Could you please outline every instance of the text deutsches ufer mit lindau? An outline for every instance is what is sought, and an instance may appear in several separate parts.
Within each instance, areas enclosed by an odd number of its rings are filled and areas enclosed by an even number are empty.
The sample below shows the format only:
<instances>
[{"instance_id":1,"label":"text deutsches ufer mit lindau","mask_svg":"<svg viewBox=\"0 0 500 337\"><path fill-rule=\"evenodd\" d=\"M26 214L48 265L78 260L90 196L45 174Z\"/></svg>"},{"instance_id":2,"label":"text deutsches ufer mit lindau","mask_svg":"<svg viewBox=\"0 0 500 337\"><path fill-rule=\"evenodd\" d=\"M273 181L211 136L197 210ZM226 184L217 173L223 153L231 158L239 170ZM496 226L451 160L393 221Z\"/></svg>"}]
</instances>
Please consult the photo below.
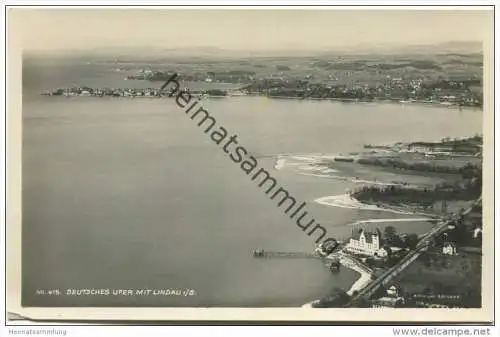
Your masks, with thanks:
<instances>
[{"instance_id":1,"label":"text deutsches ufer mit lindau","mask_svg":"<svg viewBox=\"0 0 500 337\"><path fill-rule=\"evenodd\" d=\"M194 296L198 294L195 290L187 288L177 288L155 289L107 289L69 289L62 291L54 290L50 292L43 292L37 291L37 295L52 295L59 296L57 295L76 296L186 296Z\"/></svg>"}]
</instances>

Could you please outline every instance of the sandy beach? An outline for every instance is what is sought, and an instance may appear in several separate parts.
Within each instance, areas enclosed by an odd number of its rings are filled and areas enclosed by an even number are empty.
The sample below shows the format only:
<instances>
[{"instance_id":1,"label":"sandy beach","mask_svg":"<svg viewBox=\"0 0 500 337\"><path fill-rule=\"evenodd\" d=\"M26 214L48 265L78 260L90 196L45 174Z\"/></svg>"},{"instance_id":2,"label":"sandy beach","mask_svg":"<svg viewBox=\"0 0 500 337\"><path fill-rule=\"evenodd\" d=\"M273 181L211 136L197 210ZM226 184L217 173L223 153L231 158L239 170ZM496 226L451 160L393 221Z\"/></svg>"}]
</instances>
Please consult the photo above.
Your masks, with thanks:
<instances>
[{"instance_id":1,"label":"sandy beach","mask_svg":"<svg viewBox=\"0 0 500 337\"><path fill-rule=\"evenodd\" d=\"M384 211L393 213L397 214L414 215L414 212L406 211L402 211L386 208L381 207L374 205L365 204L360 202L348 194L344 194L342 195L328 196L315 199L315 203L316 202L323 205L330 206L345 208L365 210L376 211Z\"/></svg>"},{"instance_id":2,"label":"sandy beach","mask_svg":"<svg viewBox=\"0 0 500 337\"><path fill-rule=\"evenodd\" d=\"M411 187L418 188L416 185L404 184L396 182L386 182L374 180L361 179L357 177L349 176L339 175L339 170L330 167L325 164L325 161L332 161L336 158L345 157L344 155L332 154L309 154L301 155L280 154L275 155L276 161L274 169L279 170L287 169L292 170L301 175L351 182L356 184L386 186L399 186L409 188ZM357 155L348 155L348 157L352 158L356 161L360 157Z\"/></svg>"}]
</instances>

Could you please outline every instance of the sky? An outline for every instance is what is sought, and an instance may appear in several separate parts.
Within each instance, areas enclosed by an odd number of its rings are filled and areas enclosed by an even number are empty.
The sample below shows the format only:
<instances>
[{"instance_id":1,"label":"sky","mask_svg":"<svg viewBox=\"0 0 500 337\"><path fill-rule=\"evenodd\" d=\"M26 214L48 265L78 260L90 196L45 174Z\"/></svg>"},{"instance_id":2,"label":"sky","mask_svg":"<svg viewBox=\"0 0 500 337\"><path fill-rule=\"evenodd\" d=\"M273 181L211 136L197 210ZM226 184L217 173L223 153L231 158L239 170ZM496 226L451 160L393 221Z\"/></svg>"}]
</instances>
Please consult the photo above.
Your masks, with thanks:
<instances>
[{"instance_id":1,"label":"sky","mask_svg":"<svg viewBox=\"0 0 500 337\"><path fill-rule=\"evenodd\" d=\"M107 47L130 47L153 46L161 48L178 48L207 46L233 50L316 50L359 45L383 45L432 44L453 41L481 41L492 36L493 28L493 12L489 10L363 10L344 9L298 10L258 10L254 9L222 10L153 9L149 10L128 9L38 9L10 8L8 19L13 33L21 39L22 49L37 51L64 50L80 50Z\"/></svg>"}]
</instances>

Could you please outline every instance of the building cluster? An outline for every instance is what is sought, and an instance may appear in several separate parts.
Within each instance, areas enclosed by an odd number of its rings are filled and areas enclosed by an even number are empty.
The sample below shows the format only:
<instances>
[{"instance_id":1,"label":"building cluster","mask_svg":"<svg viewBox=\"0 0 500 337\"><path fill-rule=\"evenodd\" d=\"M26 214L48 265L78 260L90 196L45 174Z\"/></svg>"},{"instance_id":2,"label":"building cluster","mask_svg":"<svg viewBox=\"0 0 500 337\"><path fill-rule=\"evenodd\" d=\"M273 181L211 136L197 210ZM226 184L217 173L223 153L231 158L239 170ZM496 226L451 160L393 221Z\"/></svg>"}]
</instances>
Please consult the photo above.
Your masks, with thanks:
<instances>
[{"instance_id":1,"label":"building cluster","mask_svg":"<svg viewBox=\"0 0 500 337\"><path fill-rule=\"evenodd\" d=\"M115 97L133 97L137 96L154 97L159 97L161 93L159 89L149 88L142 89L124 88L112 89L114 88L103 88L77 87L71 88L59 88L52 91L42 93L42 95L55 96L89 96L102 97L106 96Z\"/></svg>"},{"instance_id":2,"label":"building cluster","mask_svg":"<svg viewBox=\"0 0 500 337\"><path fill-rule=\"evenodd\" d=\"M402 296L400 287L393 285L388 288L382 296L371 301L371 303L373 308L393 308L404 307L405 303L405 298Z\"/></svg>"},{"instance_id":3,"label":"building cluster","mask_svg":"<svg viewBox=\"0 0 500 337\"><path fill-rule=\"evenodd\" d=\"M469 254L480 254L482 239L482 207L478 205L464 218L458 220L447 227L446 231L434 239L427 253L436 260L429 265L424 262L430 269L435 265L439 265L439 268L446 268L442 261L446 261L458 255L461 262ZM369 302L372 308L393 308L411 306L434 308L449 308L462 307L464 299L459 293L445 292L440 288L435 288L429 280L428 292L413 294L407 293L405 282L393 284L381 290ZM359 230L354 232L344 250L354 254L383 260L388 256L394 256L394 252L384 244L379 230L371 231Z\"/></svg>"},{"instance_id":4,"label":"building cluster","mask_svg":"<svg viewBox=\"0 0 500 337\"><path fill-rule=\"evenodd\" d=\"M369 101L380 100L390 100L408 102L414 101L450 105L482 107L482 61L465 60L461 61L444 59L440 61L429 59L397 59L392 61L362 60L339 57L337 59L325 60L315 58L308 60L284 61L277 65L273 59L260 63L249 60L230 61L225 65L207 64L206 69L202 69L200 64L186 69L181 73L182 80L187 81L211 83L229 83L242 85L247 93L265 95L272 97L286 97ZM173 75L173 70L159 70L148 67L127 78L132 79L154 81L165 81Z\"/></svg>"},{"instance_id":5,"label":"building cluster","mask_svg":"<svg viewBox=\"0 0 500 337\"><path fill-rule=\"evenodd\" d=\"M469 88L469 81L456 82L444 80L439 80L435 82L427 83L419 79L412 79L404 80L400 78L392 78L373 84L364 84L360 82L347 84L325 83L313 83L306 79L286 79L282 77L272 77L256 81L242 88L251 94L262 94L272 97L283 97L329 99L369 101L384 100L396 101L408 103L417 102L435 104L482 107L482 96Z\"/></svg>"},{"instance_id":6,"label":"building cluster","mask_svg":"<svg viewBox=\"0 0 500 337\"><path fill-rule=\"evenodd\" d=\"M281 66L276 66L275 72L267 75L258 74L254 71L242 70L197 71L190 73L182 73L182 80L195 82L240 84L244 93L264 95L271 97L284 97L322 99L333 99L349 101L368 101L387 100L407 103L418 102L433 104L479 107L483 104L482 94L473 89L482 87L481 81L476 75L453 80L436 76L427 76L421 73L403 73L397 76L390 70L371 72L345 70L340 72L336 69L322 69L321 77L313 72L309 74L299 75L290 71L291 67ZM170 71L161 71L149 69L142 69L135 75L129 76L125 79L156 81L167 81L174 73Z\"/></svg>"},{"instance_id":7,"label":"building cluster","mask_svg":"<svg viewBox=\"0 0 500 337\"><path fill-rule=\"evenodd\" d=\"M75 87L71 88L61 88L51 91L43 92L42 95L53 96L84 96L102 97L106 96L111 97L160 97L164 94L159 89L151 88L145 88L141 89L133 88L120 88L116 89L110 88L101 88L79 87ZM204 95L213 96L228 96L228 91L217 89L212 89L195 91L184 89L190 93L202 96Z\"/></svg>"}]
</instances>

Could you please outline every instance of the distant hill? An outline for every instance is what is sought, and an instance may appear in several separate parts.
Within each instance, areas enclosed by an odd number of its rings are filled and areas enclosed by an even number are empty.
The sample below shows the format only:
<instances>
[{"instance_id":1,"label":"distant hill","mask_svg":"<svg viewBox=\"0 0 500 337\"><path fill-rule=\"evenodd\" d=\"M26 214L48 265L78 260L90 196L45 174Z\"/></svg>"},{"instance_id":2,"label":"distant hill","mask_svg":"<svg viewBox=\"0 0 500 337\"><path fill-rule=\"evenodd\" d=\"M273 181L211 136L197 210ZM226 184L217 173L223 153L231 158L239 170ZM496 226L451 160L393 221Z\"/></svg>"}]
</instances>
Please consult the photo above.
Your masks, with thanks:
<instances>
[{"instance_id":1,"label":"distant hill","mask_svg":"<svg viewBox=\"0 0 500 337\"><path fill-rule=\"evenodd\" d=\"M306 49L270 50L235 50L223 49L211 46L198 46L178 48L165 48L154 46L116 47L105 47L74 51L69 50L63 51L51 51L40 53L45 56L59 56L63 57L68 56L81 57L132 58L136 60L155 58L175 58L184 57L215 58L238 58L261 57L308 57L332 55L388 54L473 54L482 53L482 43L477 41L452 41L445 43L426 45L369 44L363 44L319 50Z\"/></svg>"},{"instance_id":2,"label":"distant hill","mask_svg":"<svg viewBox=\"0 0 500 337\"><path fill-rule=\"evenodd\" d=\"M482 42L476 41L453 41L449 42L431 45L417 45L405 47L399 50L411 52L412 51L416 53L430 53L463 54L474 54L483 52L483 47Z\"/></svg>"},{"instance_id":3,"label":"distant hill","mask_svg":"<svg viewBox=\"0 0 500 337\"><path fill-rule=\"evenodd\" d=\"M449 42L434 44L419 44L411 45L389 44L362 44L329 51L322 53L323 55L328 54L348 54L352 55L357 54L477 54L483 52L482 42L476 41L451 41Z\"/></svg>"}]
</instances>

